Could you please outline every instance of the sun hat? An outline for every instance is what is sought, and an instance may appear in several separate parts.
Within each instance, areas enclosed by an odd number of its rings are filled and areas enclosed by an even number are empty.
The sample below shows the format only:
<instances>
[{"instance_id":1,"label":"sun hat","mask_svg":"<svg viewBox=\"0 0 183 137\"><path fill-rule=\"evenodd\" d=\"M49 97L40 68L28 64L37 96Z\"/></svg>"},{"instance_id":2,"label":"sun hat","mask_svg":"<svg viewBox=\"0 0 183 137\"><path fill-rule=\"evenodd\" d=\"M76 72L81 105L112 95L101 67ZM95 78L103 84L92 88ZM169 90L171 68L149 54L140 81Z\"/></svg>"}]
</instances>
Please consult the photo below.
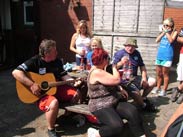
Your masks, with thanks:
<instances>
[{"instance_id":1,"label":"sun hat","mask_svg":"<svg viewBox=\"0 0 183 137\"><path fill-rule=\"evenodd\" d=\"M134 48L138 48L137 44L137 40L133 38L128 38L125 43L124 46L130 45L136 47Z\"/></svg>"}]
</instances>

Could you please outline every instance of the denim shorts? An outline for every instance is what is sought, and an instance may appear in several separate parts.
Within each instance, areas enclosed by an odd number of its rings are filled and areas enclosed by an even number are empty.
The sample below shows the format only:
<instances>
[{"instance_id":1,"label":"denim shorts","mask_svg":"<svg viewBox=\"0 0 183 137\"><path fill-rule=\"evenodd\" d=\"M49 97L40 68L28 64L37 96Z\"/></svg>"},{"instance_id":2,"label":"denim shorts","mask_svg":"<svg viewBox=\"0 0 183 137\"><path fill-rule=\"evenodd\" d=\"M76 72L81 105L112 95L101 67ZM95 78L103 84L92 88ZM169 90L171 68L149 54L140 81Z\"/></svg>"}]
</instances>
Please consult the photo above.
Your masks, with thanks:
<instances>
[{"instance_id":1,"label":"denim shorts","mask_svg":"<svg viewBox=\"0 0 183 137\"><path fill-rule=\"evenodd\" d=\"M141 85L141 81L142 77L140 76L136 76L134 80L132 81L127 81L123 83L121 83L121 85L125 90L129 92L134 92L139 91L142 89Z\"/></svg>"},{"instance_id":2,"label":"denim shorts","mask_svg":"<svg viewBox=\"0 0 183 137\"><path fill-rule=\"evenodd\" d=\"M125 83L121 83L121 85L128 93L139 92L140 92L141 88L142 90L143 88L141 84L142 78L141 76L136 76L133 81L126 81ZM156 82L155 78L151 77L147 77L148 82L149 86L154 85L155 81Z\"/></svg>"}]
</instances>

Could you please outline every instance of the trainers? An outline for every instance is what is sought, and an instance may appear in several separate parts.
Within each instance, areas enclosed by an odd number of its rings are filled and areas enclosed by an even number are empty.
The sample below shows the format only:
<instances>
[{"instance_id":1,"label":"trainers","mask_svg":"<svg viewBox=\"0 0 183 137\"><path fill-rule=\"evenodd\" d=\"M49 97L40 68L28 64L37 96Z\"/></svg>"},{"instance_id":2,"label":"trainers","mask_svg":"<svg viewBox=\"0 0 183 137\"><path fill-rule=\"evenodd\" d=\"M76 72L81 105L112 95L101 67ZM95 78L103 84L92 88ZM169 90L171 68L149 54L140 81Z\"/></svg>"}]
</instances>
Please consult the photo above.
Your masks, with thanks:
<instances>
[{"instance_id":1,"label":"trainers","mask_svg":"<svg viewBox=\"0 0 183 137\"><path fill-rule=\"evenodd\" d=\"M183 100L183 93L181 93L176 102L177 104L181 104Z\"/></svg>"},{"instance_id":2,"label":"trainers","mask_svg":"<svg viewBox=\"0 0 183 137\"><path fill-rule=\"evenodd\" d=\"M159 96L161 97L166 96L166 91L162 90L161 90L158 95Z\"/></svg>"},{"instance_id":3,"label":"trainers","mask_svg":"<svg viewBox=\"0 0 183 137\"><path fill-rule=\"evenodd\" d=\"M143 109L143 111L150 112L157 112L157 108L154 104L150 103L146 103L146 105Z\"/></svg>"},{"instance_id":4,"label":"trainers","mask_svg":"<svg viewBox=\"0 0 183 137\"><path fill-rule=\"evenodd\" d=\"M149 104L147 105L152 105L152 104L149 99L145 98L144 100L143 98L144 103Z\"/></svg>"},{"instance_id":5,"label":"trainers","mask_svg":"<svg viewBox=\"0 0 183 137\"><path fill-rule=\"evenodd\" d=\"M51 129L53 130L48 130L48 136L51 137L58 137L55 131L55 129Z\"/></svg>"},{"instance_id":6,"label":"trainers","mask_svg":"<svg viewBox=\"0 0 183 137\"><path fill-rule=\"evenodd\" d=\"M160 88L159 90L156 86L151 92L153 94L157 94L160 90Z\"/></svg>"},{"instance_id":7,"label":"trainers","mask_svg":"<svg viewBox=\"0 0 183 137\"><path fill-rule=\"evenodd\" d=\"M173 88L172 90L171 101L174 102L176 101L179 95L179 91L178 88Z\"/></svg>"},{"instance_id":8,"label":"trainers","mask_svg":"<svg viewBox=\"0 0 183 137\"><path fill-rule=\"evenodd\" d=\"M93 128L89 128L87 132L88 137L96 137L96 135L98 131L99 130L97 130Z\"/></svg>"}]
</instances>

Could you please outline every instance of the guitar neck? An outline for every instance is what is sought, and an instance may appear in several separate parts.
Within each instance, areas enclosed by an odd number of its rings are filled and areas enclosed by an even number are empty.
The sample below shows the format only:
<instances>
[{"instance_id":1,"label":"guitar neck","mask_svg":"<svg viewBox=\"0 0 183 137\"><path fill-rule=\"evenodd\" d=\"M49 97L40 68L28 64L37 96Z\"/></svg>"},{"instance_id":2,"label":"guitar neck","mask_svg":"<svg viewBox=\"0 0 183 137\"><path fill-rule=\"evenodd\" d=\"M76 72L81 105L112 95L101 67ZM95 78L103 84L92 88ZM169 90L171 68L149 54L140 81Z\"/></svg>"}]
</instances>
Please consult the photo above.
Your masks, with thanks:
<instances>
[{"instance_id":1,"label":"guitar neck","mask_svg":"<svg viewBox=\"0 0 183 137\"><path fill-rule=\"evenodd\" d=\"M75 80L70 80L66 81L62 81L54 82L50 82L48 83L49 87L54 87L63 85L75 82Z\"/></svg>"}]
</instances>

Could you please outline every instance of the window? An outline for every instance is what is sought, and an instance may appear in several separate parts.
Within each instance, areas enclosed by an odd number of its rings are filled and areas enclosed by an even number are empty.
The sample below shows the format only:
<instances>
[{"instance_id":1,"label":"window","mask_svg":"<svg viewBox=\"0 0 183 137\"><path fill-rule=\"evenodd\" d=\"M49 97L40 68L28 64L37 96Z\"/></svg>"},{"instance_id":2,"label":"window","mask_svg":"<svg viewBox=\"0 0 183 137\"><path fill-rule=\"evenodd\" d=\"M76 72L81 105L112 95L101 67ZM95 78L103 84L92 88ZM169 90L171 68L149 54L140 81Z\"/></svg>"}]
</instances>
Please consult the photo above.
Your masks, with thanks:
<instances>
[{"instance_id":1,"label":"window","mask_svg":"<svg viewBox=\"0 0 183 137\"><path fill-rule=\"evenodd\" d=\"M34 25L33 18L33 1L24 1L24 25Z\"/></svg>"},{"instance_id":2,"label":"window","mask_svg":"<svg viewBox=\"0 0 183 137\"><path fill-rule=\"evenodd\" d=\"M183 8L183 0L166 0L166 5L167 7L178 8Z\"/></svg>"}]
</instances>

